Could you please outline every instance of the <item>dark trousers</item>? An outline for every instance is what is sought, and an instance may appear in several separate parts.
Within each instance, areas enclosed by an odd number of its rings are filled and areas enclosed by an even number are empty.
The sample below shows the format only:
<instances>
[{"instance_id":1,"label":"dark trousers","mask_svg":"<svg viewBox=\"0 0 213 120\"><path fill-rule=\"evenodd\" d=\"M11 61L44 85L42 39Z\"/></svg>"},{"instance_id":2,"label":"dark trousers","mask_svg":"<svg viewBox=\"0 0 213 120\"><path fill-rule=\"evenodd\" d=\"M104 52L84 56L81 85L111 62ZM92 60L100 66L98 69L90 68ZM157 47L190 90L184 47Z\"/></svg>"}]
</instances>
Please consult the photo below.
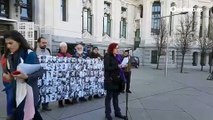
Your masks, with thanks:
<instances>
[{"instance_id":1,"label":"dark trousers","mask_svg":"<svg viewBox=\"0 0 213 120\"><path fill-rule=\"evenodd\" d=\"M12 117L11 120L23 120L24 118L24 109L25 101L24 99L16 109L14 112ZM39 112L38 111L36 105L35 108L35 112L33 120L43 120Z\"/></svg>"},{"instance_id":2,"label":"dark trousers","mask_svg":"<svg viewBox=\"0 0 213 120\"><path fill-rule=\"evenodd\" d=\"M42 103L42 108L48 108L49 106L49 102L45 103Z\"/></svg>"},{"instance_id":3,"label":"dark trousers","mask_svg":"<svg viewBox=\"0 0 213 120\"><path fill-rule=\"evenodd\" d=\"M7 89L5 90L6 94L7 102L7 116L12 116L13 114L15 104L14 103L14 98L15 100L14 95L14 89L12 88Z\"/></svg>"},{"instance_id":4,"label":"dark trousers","mask_svg":"<svg viewBox=\"0 0 213 120\"><path fill-rule=\"evenodd\" d=\"M69 99L65 99L65 100L59 100L58 102L59 104L63 104L63 101L66 103L66 102L70 102Z\"/></svg>"},{"instance_id":5,"label":"dark trousers","mask_svg":"<svg viewBox=\"0 0 213 120\"><path fill-rule=\"evenodd\" d=\"M127 83L126 90L127 91L131 90L130 89L130 82L131 76L131 72L124 72L126 80L127 80L127 81L126 85Z\"/></svg>"},{"instance_id":6,"label":"dark trousers","mask_svg":"<svg viewBox=\"0 0 213 120\"><path fill-rule=\"evenodd\" d=\"M118 98L119 92L115 91L111 91L107 90L107 93L105 99L105 112L106 116L110 116L111 112L111 99L113 99L113 103L114 111L116 115L120 115L121 114L120 110L121 111L119 107L118 100Z\"/></svg>"}]
</instances>

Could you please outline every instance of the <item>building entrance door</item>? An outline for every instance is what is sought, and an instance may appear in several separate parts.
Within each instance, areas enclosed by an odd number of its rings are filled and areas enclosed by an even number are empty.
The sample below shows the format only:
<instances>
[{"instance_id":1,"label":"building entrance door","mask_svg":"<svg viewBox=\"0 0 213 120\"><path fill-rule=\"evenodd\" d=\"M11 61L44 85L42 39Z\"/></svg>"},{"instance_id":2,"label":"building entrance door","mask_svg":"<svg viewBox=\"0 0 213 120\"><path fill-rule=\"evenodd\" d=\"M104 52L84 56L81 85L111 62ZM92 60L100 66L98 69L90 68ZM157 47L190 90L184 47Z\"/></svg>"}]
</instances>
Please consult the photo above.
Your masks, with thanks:
<instances>
[{"instance_id":1,"label":"building entrance door","mask_svg":"<svg viewBox=\"0 0 213 120\"><path fill-rule=\"evenodd\" d=\"M157 64L157 50L152 50L151 53L151 64Z\"/></svg>"}]
</instances>

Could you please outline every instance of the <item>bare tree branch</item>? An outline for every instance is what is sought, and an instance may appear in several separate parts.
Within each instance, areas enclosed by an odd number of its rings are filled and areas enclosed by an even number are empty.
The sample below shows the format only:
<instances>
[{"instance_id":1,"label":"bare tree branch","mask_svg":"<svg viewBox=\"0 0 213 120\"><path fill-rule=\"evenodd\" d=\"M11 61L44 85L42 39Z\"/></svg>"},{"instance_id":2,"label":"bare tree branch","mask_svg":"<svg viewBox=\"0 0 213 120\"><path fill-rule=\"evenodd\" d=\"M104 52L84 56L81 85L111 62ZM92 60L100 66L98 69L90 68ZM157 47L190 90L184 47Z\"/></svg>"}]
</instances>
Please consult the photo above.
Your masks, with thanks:
<instances>
[{"instance_id":1,"label":"bare tree branch","mask_svg":"<svg viewBox=\"0 0 213 120\"><path fill-rule=\"evenodd\" d=\"M155 68L159 69L159 63L160 57L162 54L163 48L164 50L167 44L166 40L167 42L168 33L166 24L165 20L161 19L160 24L160 31L158 35L156 35L155 41L156 39L157 54L158 58L157 59L157 67Z\"/></svg>"},{"instance_id":2,"label":"bare tree branch","mask_svg":"<svg viewBox=\"0 0 213 120\"><path fill-rule=\"evenodd\" d=\"M176 39L177 37L176 42L176 46L179 48L182 55L181 71L182 74L183 71L184 58L186 53L187 52L188 52L191 47L193 42L197 40L195 39L194 35L193 24L196 24L193 21L192 17L188 15L187 16L183 18L179 21L180 26L181 27L177 28Z\"/></svg>"},{"instance_id":3,"label":"bare tree branch","mask_svg":"<svg viewBox=\"0 0 213 120\"><path fill-rule=\"evenodd\" d=\"M207 52L207 51L210 50L211 46L212 48L212 42L208 37L208 33L206 28L204 31L204 32L203 36L202 36L198 38L199 48L200 46L201 59L200 63L201 67L201 71L203 71L203 67L206 63L205 64L206 58L205 60Z\"/></svg>"}]
</instances>

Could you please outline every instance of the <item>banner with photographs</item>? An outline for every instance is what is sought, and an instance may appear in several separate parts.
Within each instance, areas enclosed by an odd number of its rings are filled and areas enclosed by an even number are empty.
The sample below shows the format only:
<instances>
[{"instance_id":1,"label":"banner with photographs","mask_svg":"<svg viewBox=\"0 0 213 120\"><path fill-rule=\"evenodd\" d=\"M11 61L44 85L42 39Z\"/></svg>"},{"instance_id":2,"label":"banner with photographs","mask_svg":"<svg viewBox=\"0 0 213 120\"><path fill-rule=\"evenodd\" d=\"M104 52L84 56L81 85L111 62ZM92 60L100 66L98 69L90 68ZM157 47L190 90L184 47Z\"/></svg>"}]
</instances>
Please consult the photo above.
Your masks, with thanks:
<instances>
[{"instance_id":1,"label":"banner with photographs","mask_svg":"<svg viewBox=\"0 0 213 120\"><path fill-rule=\"evenodd\" d=\"M49 102L57 101L57 100L73 98L99 94L99 95L104 94L104 80L103 61L99 59L94 59L86 58L88 59L78 58L57 57L55 56L39 56L39 58L41 65L45 70L46 72L44 73L42 78L40 79L38 84L39 86L41 97L41 101L42 103Z\"/></svg>"}]
</instances>

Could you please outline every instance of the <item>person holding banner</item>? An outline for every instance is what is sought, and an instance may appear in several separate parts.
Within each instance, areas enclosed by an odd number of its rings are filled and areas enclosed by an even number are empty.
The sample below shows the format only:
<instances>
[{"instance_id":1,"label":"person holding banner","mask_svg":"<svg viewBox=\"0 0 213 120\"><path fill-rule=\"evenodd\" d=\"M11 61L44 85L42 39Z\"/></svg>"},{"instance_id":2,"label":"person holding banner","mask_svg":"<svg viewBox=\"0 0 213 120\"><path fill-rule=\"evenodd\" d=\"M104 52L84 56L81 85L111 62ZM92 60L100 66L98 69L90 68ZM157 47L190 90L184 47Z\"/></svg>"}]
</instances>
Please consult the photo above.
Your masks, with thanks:
<instances>
[{"instance_id":1,"label":"person holding banner","mask_svg":"<svg viewBox=\"0 0 213 120\"><path fill-rule=\"evenodd\" d=\"M37 41L38 43L35 49L37 55L39 56L39 55L43 56L47 56L51 55L51 52L49 48L47 48L48 41L43 37L39 37ZM45 103L42 103L42 110L45 111L51 111L51 109L49 107L49 102Z\"/></svg>"},{"instance_id":2,"label":"person holding banner","mask_svg":"<svg viewBox=\"0 0 213 120\"><path fill-rule=\"evenodd\" d=\"M47 48L48 41L43 37L39 37L37 41L38 43L38 44L35 49L37 55L41 55L46 56L47 55L51 55L51 52L49 48Z\"/></svg>"},{"instance_id":3,"label":"person holding banner","mask_svg":"<svg viewBox=\"0 0 213 120\"><path fill-rule=\"evenodd\" d=\"M73 57L78 58L82 58L86 59L88 57L86 51L85 53L84 48L82 44L83 43L80 43L76 45L75 48L76 51L74 55L73 56ZM79 101L81 102L85 102L88 100L84 97L79 97ZM73 98L72 102L75 103L77 103L77 98Z\"/></svg>"},{"instance_id":4,"label":"person holding banner","mask_svg":"<svg viewBox=\"0 0 213 120\"><path fill-rule=\"evenodd\" d=\"M37 109L39 104L39 100L38 79L40 77L42 77L44 71L43 70L40 66L39 61L35 52L34 53L24 37L18 32L14 30L6 33L4 36L6 47L5 56L7 60L6 67L6 71L4 71L3 76L5 78L9 81L13 82L13 88L14 100L13 98L14 104L14 110L13 115L12 115L10 120L42 120L42 118L39 113ZM31 74L26 74L20 70L19 71L18 66L22 63L30 65L39 65L38 70Z\"/></svg>"},{"instance_id":5,"label":"person holding banner","mask_svg":"<svg viewBox=\"0 0 213 120\"><path fill-rule=\"evenodd\" d=\"M92 51L89 55L90 58L95 58L102 59L102 57L99 53L98 51L99 51L98 47L94 47L93 46ZM98 96L100 95L96 94L95 93L94 98L102 98L100 97L104 95ZM92 100L92 94L91 97L90 95L88 99L91 100Z\"/></svg>"},{"instance_id":6,"label":"person holding banner","mask_svg":"<svg viewBox=\"0 0 213 120\"><path fill-rule=\"evenodd\" d=\"M113 103L115 116L116 117L123 119L127 119L125 118L127 117L121 114L121 110L118 103L118 96L123 89L122 86L122 84L125 80L124 74L122 70L123 67L126 67L121 64L120 65L120 60L121 56L118 56L118 51L119 47L117 43L111 43L108 47L107 53L104 57L104 89L106 90L105 105L105 116L107 119L108 120L112 120L111 113L111 99L113 99Z\"/></svg>"},{"instance_id":7,"label":"person holding banner","mask_svg":"<svg viewBox=\"0 0 213 120\"><path fill-rule=\"evenodd\" d=\"M67 43L63 42L62 41L59 45L59 52L57 54L58 57L66 57L70 58L71 56L71 54L67 52ZM59 100L58 102L58 106L61 108L62 107L64 107L63 102L63 100ZM65 104L69 105L73 103L68 99L65 99Z\"/></svg>"}]
</instances>

